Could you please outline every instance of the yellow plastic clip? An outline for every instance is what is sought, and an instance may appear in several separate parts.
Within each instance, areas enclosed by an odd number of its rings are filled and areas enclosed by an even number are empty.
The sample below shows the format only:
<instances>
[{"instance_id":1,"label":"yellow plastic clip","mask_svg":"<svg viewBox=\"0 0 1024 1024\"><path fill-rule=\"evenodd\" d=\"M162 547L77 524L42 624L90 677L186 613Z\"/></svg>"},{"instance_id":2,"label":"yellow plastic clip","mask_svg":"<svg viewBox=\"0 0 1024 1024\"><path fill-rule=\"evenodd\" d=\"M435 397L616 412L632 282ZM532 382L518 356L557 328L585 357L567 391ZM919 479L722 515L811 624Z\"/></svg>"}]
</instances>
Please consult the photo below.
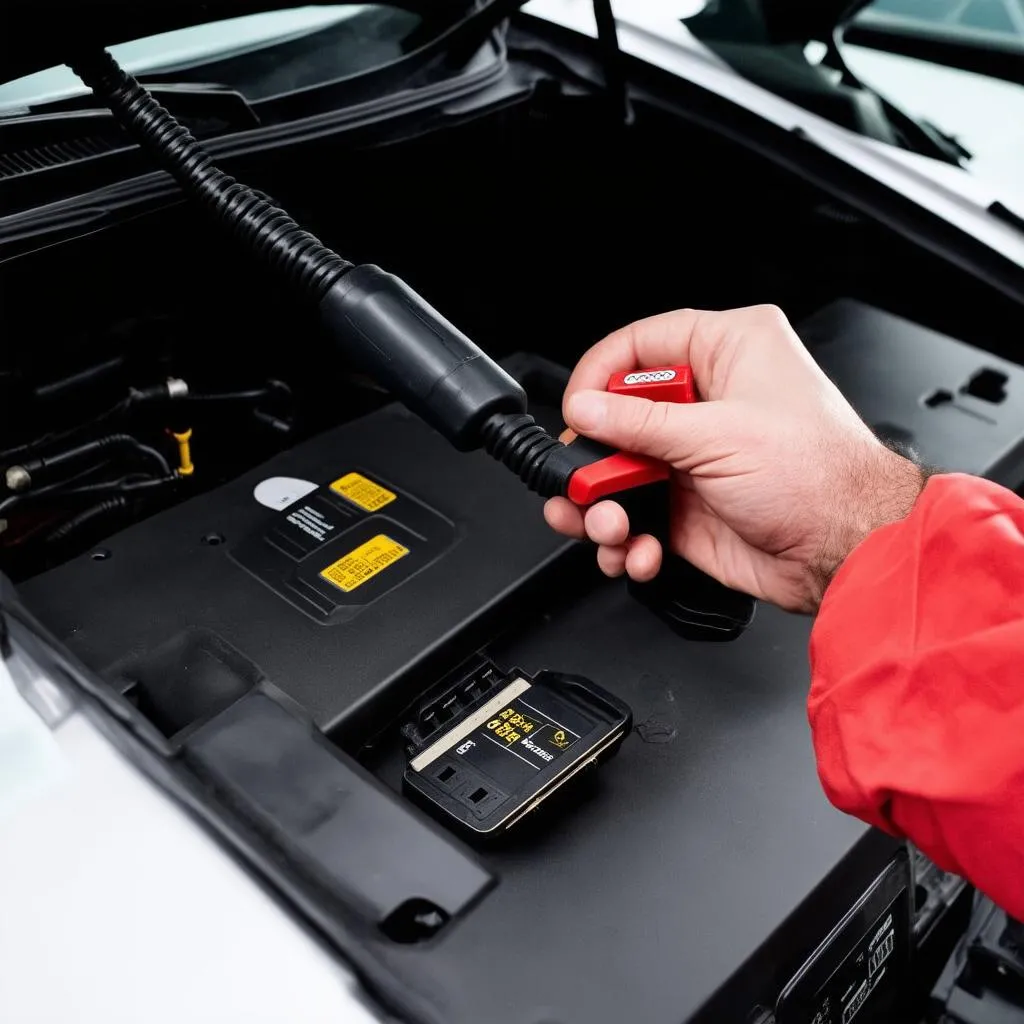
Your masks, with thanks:
<instances>
[{"instance_id":1,"label":"yellow plastic clip","mask_svg":"<svg viewBox=\"0 0 1024 1024\"><path fill-rule=\"evenodd\" d=\"M191 456L190 440L192 435L192 429L190 428L181 433L173 432L172 435L178 446L179 460L179 466L176 473L180 476L189 476L193 474L194 470L194 465Z\"/></svg>"}]
</instances>

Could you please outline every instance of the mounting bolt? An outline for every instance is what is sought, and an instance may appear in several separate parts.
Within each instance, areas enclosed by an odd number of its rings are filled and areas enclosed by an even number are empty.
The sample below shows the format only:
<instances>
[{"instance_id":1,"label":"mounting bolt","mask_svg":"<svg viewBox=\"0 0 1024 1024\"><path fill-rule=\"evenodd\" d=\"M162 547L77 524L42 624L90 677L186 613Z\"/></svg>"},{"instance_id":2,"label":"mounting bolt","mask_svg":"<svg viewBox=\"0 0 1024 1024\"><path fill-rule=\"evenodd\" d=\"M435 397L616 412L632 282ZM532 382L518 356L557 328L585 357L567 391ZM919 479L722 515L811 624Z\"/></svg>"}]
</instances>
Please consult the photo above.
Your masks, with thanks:
<instances>
[{"instance_id":1,"label":"mounting bolt","mask_svg":"<svg viewBox=\"0 0 1024 1024\"><path fill-rule=\"evenodd\" d=\"M20 465L15 465L7 468L5 475L5 480L7 488L13 492L21 492L26 491L31 487L32 481L31 475L25 467Z\"/></svg>"}]
</instances>

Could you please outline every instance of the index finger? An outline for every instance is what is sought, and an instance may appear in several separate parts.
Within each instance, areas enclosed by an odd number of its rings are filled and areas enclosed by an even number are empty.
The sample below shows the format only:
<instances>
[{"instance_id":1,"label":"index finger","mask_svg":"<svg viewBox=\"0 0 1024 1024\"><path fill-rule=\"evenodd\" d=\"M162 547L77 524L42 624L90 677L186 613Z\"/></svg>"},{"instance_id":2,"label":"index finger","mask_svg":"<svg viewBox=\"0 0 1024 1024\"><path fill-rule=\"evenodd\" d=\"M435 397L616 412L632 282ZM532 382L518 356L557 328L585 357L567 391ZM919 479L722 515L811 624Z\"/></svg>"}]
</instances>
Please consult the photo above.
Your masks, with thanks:
<instances>
[{"instance_id":1,"label":"index finger","mask_svg":"<svg viewBox=\"0 0 1024 1024\"><path fill-rule=\"evenodd\" d=\"M697 323L707 314L702 310L681 309L637 321L610 334L590 348L579 361L569 380L565 394L566 399L577 391L586 389L605 390L610 377L615 373L668 364L687 364L691 362L691 343L695 335Z\"/></svg>"}]
</instances>

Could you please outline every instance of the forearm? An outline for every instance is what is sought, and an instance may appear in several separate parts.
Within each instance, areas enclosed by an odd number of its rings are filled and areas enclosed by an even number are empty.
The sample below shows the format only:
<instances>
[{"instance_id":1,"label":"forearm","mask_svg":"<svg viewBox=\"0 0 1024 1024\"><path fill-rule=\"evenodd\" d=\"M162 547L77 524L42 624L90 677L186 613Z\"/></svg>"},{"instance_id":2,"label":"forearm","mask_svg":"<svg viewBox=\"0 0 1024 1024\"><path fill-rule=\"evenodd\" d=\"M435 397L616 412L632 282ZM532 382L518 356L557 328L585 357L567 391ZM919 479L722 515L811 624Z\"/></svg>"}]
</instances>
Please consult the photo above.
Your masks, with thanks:
<instances>
[{"instance_id":1,"label":"forearm","mask_svg":"<svg viewBox=\"0 0 1024 1024\"><path fill-rule=\"evenodd\" d=\"M812 684L808 707L821 779L835 805L891 832L908 836L941 866L966 876L1013 915L1024 916L1024 502L1003 488L965 475L933 476L907 518L873 532L847 559L826 592L811 640Z\"/></svg>"}]
</instances>

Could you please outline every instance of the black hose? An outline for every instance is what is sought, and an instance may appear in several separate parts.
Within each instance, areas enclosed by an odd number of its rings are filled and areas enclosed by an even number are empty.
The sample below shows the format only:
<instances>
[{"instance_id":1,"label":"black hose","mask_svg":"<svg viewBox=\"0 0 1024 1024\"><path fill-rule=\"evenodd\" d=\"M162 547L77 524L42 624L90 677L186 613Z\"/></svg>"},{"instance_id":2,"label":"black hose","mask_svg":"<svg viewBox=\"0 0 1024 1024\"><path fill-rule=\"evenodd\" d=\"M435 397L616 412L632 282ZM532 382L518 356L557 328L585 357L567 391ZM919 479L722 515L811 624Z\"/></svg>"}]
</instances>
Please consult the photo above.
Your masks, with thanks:
<instances>
[{"instance_id":1,"label":"black hose","mask_svg":"<svg viewBox=\"0 0 1024 1024\"><path fill-rule=\"evenodd\" d=\"M115 480L100 481L75 487L68 487L69 481L61 481L27 492L14 494L0 501L0 516L16 506L20 507L26 503L35 503L47 498L63 503L69 499L91 498L103 494L133 495L181 483L184 479L173 473L159 477L136 474L121 477Z\"/></svg>"},{"instance_id":2,"label":"black hose","mask_svg":"<svg viewBox=\"0 0 1024 1024\"><path fill-rule=\"evenodd\" d=\"M95 428L109 420L127 412L136 401L134 394L139 394L138 391L126 398L119 401L91 419L57 432L52 432L0 452L0 466L8 466L27 455L53 446L59 443L68 441L78 435ZM151 398L149 394L142 396L146 399Z\"/></svg>"},{"instance_id":3,"label":"black hose","mask_svg":"<svg viewBox=\"0 0 1024 1024\"><path fill-rule=\"evenodd\" d=\"M167 476L171 474L171 469L165 457L154 448L139 441L131 435L118 433L109 435L86 442L75 447L26 461L18 466L9 467L7 472L20 468L27 474L32 486L55 472L81 462L94 455L105 454L114 449L129 449L154 463L162 475Z\"/></svg>"},{"instance_id":4,"label":"black hose","mask_svg":"<svg viewBox=\"0 0 1024 1024\"><path fill-rule=\"evenodd\" d=\"M177 483L181 483L183 479L175 474L158 477L141 476L137 475L126 476L113 481L102 481L60 491L56 496L60 499L79 497L86 495L104 494L110 492L118 494L131 494L160 488Z\"/></svg>"},{"instance_id":5,"label":"black hose","mask_svg":"<svg viewBox=\"0 0 1024 1024\"><path fill-rule=\"evenodd\" d=\"M526 404L520 388L403 282L373 266L364 266L347 276L354 267L297 225L286 213L220 170L193 137L153 97L104 50L69 62L74 71L110 108L123 127L174 176L184 190L211 211L232 236L254 248L278 274L320 306L321 318L337 335L357 340L362 367L464 451L482 442L487 451L519 475L530 488L546 496L564 494L573 469L573 454L528 417L513 410ZM485 9L492 15L521 5L513 0L495 0Z\"/></svg>"},{"instance_id":6,"label":"black hose","mask_svg":"<svg viewBox=\"0 0 1024 1024\"><path fill-rule=\"evenodd\" d=\"M198 405L219 403L240 402L259 402L267 399L276 398L283 402L292 400L292 390L285 382L277 380L270 380L262 387L232 392L190 393L182 400L184 404Z\"/></svg>"},{"instance_id":7,"label":"black hose","mask_svg":"<svg viewBox=\"0 0 1024 1024\"><path fill-rule=\"evenodd\" d=\"M352 266L300 226L284 211L216 167L204 148L128 73L124 71L106 51L84 54L69 64L74 72L109 106L116 119L142 147L173 175L183 190L209 210L232 235L255 250L277 274L302 293L318 301Z\"/></svg>"},{"instance_id":8,"label":"black hose","mask_svg":"<svg viewBox=\"0 0 1024 1024\"><path fill-rule=\"evenodd\" d=\"M123 368L125 361L124 355L118 355L100 363L82 370L70 376L39 385L33 390L34 397L38 400L59 399L65 397L67 392L76 390L108 376Z\"/></svg>"},{"instance_id":9,"label":"black hose","mask_svg":"<svg viewBox=\"0 0 1024 1024\"><path fill-rule=\"evenodd\" d=\"M52 494L79 480L85 479L106 466L105 462L95 466L90 466L68 478L32 490L19 492L12 494L0 501L0 516L13 507L27 501L33 501Z\"/></svg>"},{"instance_id":10,"label":"black hose","mask_svg":"<svg viewBox=\"0 0 1024 1024\"><path fill-rule=\"evenodd\" d=\"M58 543L65 540L71 535L95 520L115 511L124 509L127 505L127 498L117 495L93 505L72 517L45 537L45 543L49 544Z\"/></svg>"},{"instance_id":11,"label":"black hose","mask_svg":"<svg viewBox=\"0 0 1024 1024\"><path fill-rule=\"evenodd\" d=\"M156 449L151 446L135 441L134 448L136 452L146 457L156 464L164 476L169 476L173 474L166 458Z\"/></svg>"}]
</instances>

